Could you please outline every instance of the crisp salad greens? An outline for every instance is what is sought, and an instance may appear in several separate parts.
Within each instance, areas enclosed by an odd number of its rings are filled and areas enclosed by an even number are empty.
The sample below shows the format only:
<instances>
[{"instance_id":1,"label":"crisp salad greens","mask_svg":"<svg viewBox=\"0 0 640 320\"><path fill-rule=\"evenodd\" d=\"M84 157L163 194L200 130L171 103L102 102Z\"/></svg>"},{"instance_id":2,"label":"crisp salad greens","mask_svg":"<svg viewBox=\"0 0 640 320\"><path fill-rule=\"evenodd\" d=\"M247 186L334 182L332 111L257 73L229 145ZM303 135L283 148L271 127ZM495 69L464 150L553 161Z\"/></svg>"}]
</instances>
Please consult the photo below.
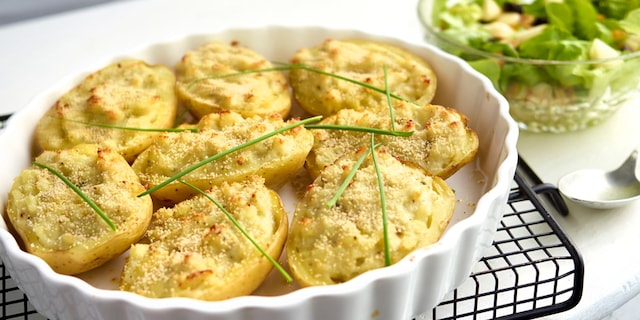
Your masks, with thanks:
<instances>
[{"instance_id":1,"label":"crisp salad greens","mask_svg":"<svg viewBox=\"0 0 640 320\"><path fill-rule=\"evenodd\" d=\"M581 94L597 97L606 91L631 90L638 87L640 76L640 58L630 59L615 59L621 55L640 51L640 0L433 0L431 15L432 27L439 31L438 35L462 46L447 46L445 49L465 59L476 69L489 77L496 87L506 95L531 94L531 89L546 92L535 85L543 83L551 85L556 92L558 88L564 88L563 96ZM537 63L520 63L520 58L541 60ZM606 59L599 63L576 63L580 61ZM558 64L550 65L548 60L562 61Z\"/></svg>"}]
</instances>

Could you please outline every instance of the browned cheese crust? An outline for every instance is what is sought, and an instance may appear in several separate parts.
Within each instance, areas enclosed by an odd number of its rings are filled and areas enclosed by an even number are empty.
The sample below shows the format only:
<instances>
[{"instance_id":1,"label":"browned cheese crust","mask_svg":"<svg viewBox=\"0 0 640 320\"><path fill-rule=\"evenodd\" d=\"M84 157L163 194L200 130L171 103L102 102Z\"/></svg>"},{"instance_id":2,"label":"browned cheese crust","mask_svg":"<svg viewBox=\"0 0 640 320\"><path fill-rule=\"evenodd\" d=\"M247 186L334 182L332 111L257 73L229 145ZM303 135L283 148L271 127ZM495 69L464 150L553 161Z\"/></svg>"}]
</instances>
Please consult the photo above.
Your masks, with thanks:
<instances>
[{"instance_id":1,"label":"browned cheese crust","mask_svg":"<svg viewBox=\"0 0 640 320\"><path fill-rule=\"evenodd\" d=\"M479 144L477 135L467 124L467 117L453 109L431 104L417 105L403 102L398 104L394 108L395 130L409 132L414 132L410 137L405 137L377 134L376 142L382 143L387 151L403 161L413 163L422 167L430 173L445 179L449 177L475 157ZM331 164L340 156L368 144L370 139L370 133L366 133L342 130L313 130L314 138L314 145L307 158L306 167L312 177L316 177L323 168ZM389 110L382 109L377 111L344 109L333 115L322 120L320 124L326 124L368 127L389 130L393 129Z\"/></svg>"},{"instance_id":2,"label":"browned cheese crust","mask_svg":"<svg viewBox=\"0 0 640 320\"><path fill-rule=\"evenodd\" d=\"M199 195L169 208L158 209L148 232L148 244L137 244L132 247L121 276L121 289L152 298L175 297L188 297L205 300L220 300L249 294L255 290L270 272L273 266L217 206L210 198ZM265 187L263 179L253 176L241 182L222 184L207 192L208 196L217 201L273 259L277 261L283 249L288 229L287 216L277 193Z\"/></svg>"},{"instance_id":3,"label":"browned cheese crust","mask_svg":"<svg viewBox=\"0 0 640 320\"><path fill-rule=\"evenodd\" d=\"M227 110L233 111L244 116L253 116L257 115L266 116L277 113L282 117L286 117L291 107L291 99L286 78L280 71L253 72L259 70L272 68L273 66L267 59L248 48L241 46L237 43L227 44L220 42L211 42L186 53L176 67L177 80L176 87L179 99L195 116L199 118L207 114Z\"/></svg>"},{"instance_id":4,"label":"browned cheese crust","mask_svg":"<svg viewBox=\"0 0 640 320\"><path fill-rule=\"evenodd\" d=\"M293 69L290 73L290 81L295 99L303 109L314 115L331 115L342 109L378 109L387 107L387 97L384 92L386 83L390 92L404 99L421 104L429 103L435 94L437 83L436 75L426 61L402 48L389 44L363 40L336 40L330 39L315 47L303 48L296 52L292 59L292 64L302 64L320 71L345 77L381 89L382 94L358 84L324 74L301 69Z\"/></svg>"},{"instance_id":5,"label":"browned cheese crust","mask_svg":"<svg viewBox=\"0 0 640 320\"><path fill-rule=\"evenodd\" d=\"M369 154L342 195L334 206L327 206L366 148L347 154L323 170L296 207L287 244L287 257L294 276L302 286L326 285L345 282L367 271L385 266L384 239L381 199L376 169ZM393 264L415 250L433 244L438 240L450 221L456 201L453 192L442 178L430 175L419 167L402 163L384 150L377 150L376 155L384 187L388 225L389 247Z\"/></svg>"},{"instance_id":6,"label":"browned cheese crust","mask_svg":"<svg viewBox=\"0 0 640 320\"><path fill-rule=\"evenodd\" d=\"M151 144L158 132L145 132L137 130L114 129L114 127L165 129L173 126L177 108L177 100L174 92L175 78L173 71L167 67L161 65L151 66L141 60L124 60L105 67L89 75L75 87L64 94L40 120L36 130L37 141L44 150L59 150L69 148L82 143L99 144L123 155L127 161L132 162L135 157Z\"/></svg>"},{"instance_id":7,"label":"browned cheese crust","mask_svg":"<svg viewBox=\"0 0 640 320\"><path fill-rule=\"evenodd\" d=\"M34 166L23 170L15 180L8 197L7 213L14 228L24 242L26 251L42 258L57 272L65 274L77 274L97 267L126 251L129 246L141 238L148 227L153 210L153 205L150 196L137 197L145 190L129 165L122 156L105 148L98 147L94 145L79 145L74 148L60 151L46 151L35 159L39 162L43 163L55 169L77 186L98 205L116 226L115 231L76 193L58 177L46 169Z\"/></svg>"},{"instance_id":8,"label":"browned cheese crust","mask_svg":"<svg viewBox=\"0 0 640 320\"><path fill-rule=\"evenodd\" d=\"M245 118L234 112L223 112L206 115L194 126L199 132L165 132L146 150L136 160L132 166L145 186L151 188L159 184L190 167L208 158L296 122L296 120L283 121L278 114L263 118L257 116ZM181 178L205 190L224 181L240 181L254 175L265 177L267 186L277 190L288 181L303 165L306 157L313 143L313 134L301 126L284 132L254 145L249 146L206 164ZM154 199L168 203L176 203L196 194L192 189L176 181L152 193Z\"/></svg>"}]
</instances>

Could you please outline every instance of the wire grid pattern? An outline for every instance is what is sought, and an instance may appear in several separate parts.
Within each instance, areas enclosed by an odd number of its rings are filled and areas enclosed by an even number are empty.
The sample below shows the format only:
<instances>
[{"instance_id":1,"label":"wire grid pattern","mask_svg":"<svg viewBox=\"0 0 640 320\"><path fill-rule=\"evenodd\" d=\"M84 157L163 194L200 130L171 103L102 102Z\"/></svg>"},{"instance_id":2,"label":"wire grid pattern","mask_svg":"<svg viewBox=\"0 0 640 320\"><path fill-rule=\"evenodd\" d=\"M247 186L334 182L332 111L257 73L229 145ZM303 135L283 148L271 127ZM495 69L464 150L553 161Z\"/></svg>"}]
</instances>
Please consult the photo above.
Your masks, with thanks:
<instances>
[{"instance_id":1,"label":"wire grid pattern","mask_svg":"<svg viewBox=\"0 0 640 320\"><path fill-rule=\"evenodd\" d=\"M579 302L582 293L583 269L582 259L576 249L545 208L534 190L535 186L528 185L523 172L516 172L511 195L506 211L497 230L493 245L485 255L475 266L468 280L459 287L444 297L443 301L429 314L420 316L416 320L436 319L440 320L467 319L471 320L488 319L530 319L571 309ZM36 311L6 272L4 264L0 264L2 271L2 319L46 319ZM530 169L521 163L518 168Z\"/></svg>"},{"instance_id":2,"label":"wire grid pattern","mask_svg":"<svg viewBox=\"0 0 640 320\"><path fill-rule=\"evenodd\" d=\"M5 268L4 264L0 264L0 268L2 271L2 285L1 289L2 301L2 310L0 314L0 319L44 319L46 318L38 314L22 291L18 288L15 282L13 281Z\"/></svg>"},{"instance_id":3,"label":"wire grid pattern","mask_svg":"<svg viewBox=\"0 0 640 320\"><path fill-rule=\"evenodd\" d=\"M583 261L577 250L549 213L534 190L538 185L527 185L524 175L533 173L522 160L516 175L507 211L500 223L495 236L493 246L475 266L468 280L452 292L446 295L442 302L433 310L431 315L424 316L418 320L435 319L441 320L464 319L474 320L485 319L530 319L569 310L579 302L582 295L584 271ZM538 181L537 176L533 176L528 179ZM557 193L558 189L547 190Z\"/></svg>"}]
</instances>

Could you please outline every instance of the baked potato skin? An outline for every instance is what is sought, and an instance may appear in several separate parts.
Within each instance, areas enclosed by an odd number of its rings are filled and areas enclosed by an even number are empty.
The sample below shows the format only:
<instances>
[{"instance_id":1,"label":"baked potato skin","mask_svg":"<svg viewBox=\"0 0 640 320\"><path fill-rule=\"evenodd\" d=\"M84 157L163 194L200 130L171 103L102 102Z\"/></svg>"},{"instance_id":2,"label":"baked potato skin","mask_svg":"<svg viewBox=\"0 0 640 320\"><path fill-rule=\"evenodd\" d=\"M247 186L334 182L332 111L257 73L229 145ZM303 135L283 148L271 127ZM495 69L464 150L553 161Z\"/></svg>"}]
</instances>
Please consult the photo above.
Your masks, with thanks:
<instances>
[{"instance_id":1,"label":"baked potato skin","mask_svg":"<svg viewBox=\"0 0 640 320\"><path fill-rule=\"evenodd\" d=\"M273 266L249 241L210 199L199 195L170 208L165 208L157 211L147 236L148 244L133 244L122 273L120 289L155 298L170 297L189 297L209 301L226 299L251 293L263 282ZM283 249L288 232L288 218L277 193L265 187L263 178L253 176L241 182L224 183L211 189L207 193L225 207L267 253L277 261Z\"/></svg>"},{"instance_id":2,"label":"baked potato skin","mask_svg":"<svg viewBox=\"0 0 640 320\"><path fill-rule=\"evenodd\" d=\"M429 64L421 58L398 46L374 41L357 39L329 39L311 48L302 48L295 53L291 59L292 64L300 64L332 74L343 76L384 90L386 83L390 92L415 103L422 104L431 102L435 94L437 85L437 77ZM294 98L304 110L313 115L329 116L343 109L367 110L388 109L387 96L383 93L372 90L365 86L322 74L294 67L289 74L289 81L292 88ZM393 104L399 101L394 99Z\"/></svg>"},{"instance_id":3,"label":"baked potato skin","mask_svg":"<svg viewBox=\"0 0 640 320\"><path fill-rule=\"evenodd\" d=\"M276 114L266 118L258 117L245 118L234 112L227 111L208 115L202 118L196 126L198 132L180 132L164 133L146 150L136 160L132 166L144 185L150 189L191 166L210 157L297 121L296 118L285 122ZM313 143L313 134L303 127L296 127L268 139L225 156L207 164L184 176L184 180L205 190L212 186L224 182L241 181L253 175L258 175L264 178L268 187L276 190L281 187L303 167L305 159ZM152 193L152 197L161 203L175 204L196 194L192 189L176 181Z\"/></svg>"},{"instance_id":4,"label":"baked potato skin","mask_svg":"<svg viewBox=\"0 0 640 320\"><path fill-rule=\"evenodd\" d=\"M37 141L43 150L58 150L67 149L79 144L99 144L123 155L128 162L132 162L138 154L148 147L159 133L133 130L124 130L92 125L94 123L103 125L136 128L146 128L165 129L173 126L177 110L177 100L174 88L175 76L172 70L162 65L150 65L141 60L129 59L111 64L90 74L76 86L61 96L39 121L36 130Z\"/></svg>"},{"instance_id":5,"label":"baked potato skin","mask_svg":"<svg viewBox=\"0 0 640 320\"><path fill-rule=\"evenodd\" d=\"M412 103L403 102L394 106L395 129L399 131L414 132L410 137L399 137L388 135L376 135L376 141L384 145L388 152L392 153L404 162L410 162L418 165L432 174L445 179L451 176L475 157L479 147L479 141L477 135L468 125L467 117L453 109L438 105L430 104L417 105ZM360 146L368 146L370 138L369 134L350 131L332 130L313 130L314 138L314 144L307 158L305 166L313 178L317 177L322 169L332 163L343 154L352 151ZM387 130L393 130L388 109L375 111L371 110L362 110L344 109L335 114L323 119L320 124L344 125L369 127Z\"/></svg>"},{"instance_id":6,"label":"baked potato skin","mask_svg":"<svg viewBox=\"0 0 640 320\"><path fill-rule=\"evenodd\" d=\"M59 178L47 170L34 165L23 170L15 180L8 196L7 214L12 225L24 243L26 251L42 258L57 272L64 274L76 274L93 269L126 251L130 245L141 238L149 225L153 209L152 199L148 196L138 197L145 189L125 159L119 154L108 149L93 145L81 144L71 149L56 151L46 151L36 158L36 161L53 167L78 187L103 210L116 226L116 230L112 230L93 209Z\"/></svg>"},{"instance_id":7,"label":"baked potato skin","mask_svg":"<svg viewBox=\"0 0 640 320\"><path fill-rule=\"evenodd\" d=\"M272 64L266 58L250 49L242 46L235 41L230 44L214 41L186 53L176 65L176 91L180 101L186 107L198 118L210 113L215 113L227 110L238 113L246 117L257 116L268 116L275 113L280 114L283 119L287 116L291 108L291 97L286 77L281 72L271 71L245 73L250 71L273 68ZM245 74L233 76L228 76L239 73Z\"/></svg>"},{"instance_id":8,"label":"baked potato skin","mask_svg":"<svg viewBox=\"0 0 640 320\"><path fill-rule=\"evenodd\" d=\"M359 158L367 149L363 148L339 158L335 163L323 169L296 207L286 248L289 265L296 280L303 286L329 285L345 282L367 271L385 266L382 214L376 171L369 154L342 195L334 206L329 206L328 202L334 195ZM391 262L395 263L416 249L431 245L439 239L450 221L456 202L454 194L445 181L412 164L402 163L384 149L376 150L377 159L384 184Z\"/></svg>"}]
</instances>

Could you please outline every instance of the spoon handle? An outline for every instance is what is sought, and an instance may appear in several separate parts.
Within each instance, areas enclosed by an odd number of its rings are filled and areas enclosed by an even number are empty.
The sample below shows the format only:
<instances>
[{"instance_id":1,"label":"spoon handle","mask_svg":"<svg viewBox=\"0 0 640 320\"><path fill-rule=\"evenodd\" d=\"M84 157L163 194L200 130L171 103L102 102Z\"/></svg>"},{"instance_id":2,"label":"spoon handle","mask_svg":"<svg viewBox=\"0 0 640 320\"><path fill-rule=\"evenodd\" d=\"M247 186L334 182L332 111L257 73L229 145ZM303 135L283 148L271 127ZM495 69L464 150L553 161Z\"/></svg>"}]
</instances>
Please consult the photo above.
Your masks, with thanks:
<instances>
[{"instance_id":1,"label":"spoon handle","mask_svg":"<svg viewBox=\"0 0 640 320\"><path fill-rule=\"evenodd\" d=\"M620 166L616 169L607 173L607 176L614 181L621 183L628 184L632 184L640 180L640 159L638 155L640 151L640 146L631 152L631 153Z\"/></svg>"}]
</instances>

